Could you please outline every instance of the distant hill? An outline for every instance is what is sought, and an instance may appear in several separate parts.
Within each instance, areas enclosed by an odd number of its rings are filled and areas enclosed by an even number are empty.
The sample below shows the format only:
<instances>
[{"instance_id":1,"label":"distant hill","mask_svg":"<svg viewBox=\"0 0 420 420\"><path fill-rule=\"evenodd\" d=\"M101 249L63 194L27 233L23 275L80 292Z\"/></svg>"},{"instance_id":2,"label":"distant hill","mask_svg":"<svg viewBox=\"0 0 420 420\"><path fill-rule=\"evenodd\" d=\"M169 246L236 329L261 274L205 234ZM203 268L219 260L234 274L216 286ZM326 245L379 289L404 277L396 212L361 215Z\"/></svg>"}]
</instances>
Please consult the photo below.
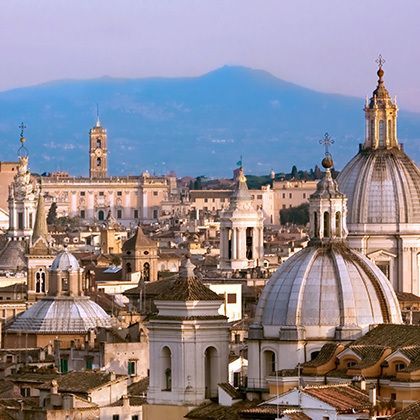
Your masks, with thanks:
<instances>
[{"instance_id":1,"label":"distant hill","mask_svg":"<svg viewBox=\"0 0 420 420\"><path fill-rule=\"evenodd\" d=\"M94 80L68 81L57 81L36 86L0 92L0 160L14 160L18 146L19 122L24 121L28 127L26 133L32 171L69 170L73 175L88 174L88 131L95 121L96 102L100 107L101 121L108 130L109 166L111 175L135 174L147 169L151 172L162 173L173 169L180 175L228 176L242 153L246 171L259 175L268 174L272 167L276 172L289 171L293 163L300 169L309 169L321 160L322 150L318 141L327 130L335 140L332 151L338 169L356 153L364 132L363 99L317 92L281 80L266 72L242 67L224 67L199 77L181 78L115 79L106 77ZM401 111L399 115L399 139L405 143L407 151L416 161L420 161L420 114Z\"/></svg>"}]
</instances>

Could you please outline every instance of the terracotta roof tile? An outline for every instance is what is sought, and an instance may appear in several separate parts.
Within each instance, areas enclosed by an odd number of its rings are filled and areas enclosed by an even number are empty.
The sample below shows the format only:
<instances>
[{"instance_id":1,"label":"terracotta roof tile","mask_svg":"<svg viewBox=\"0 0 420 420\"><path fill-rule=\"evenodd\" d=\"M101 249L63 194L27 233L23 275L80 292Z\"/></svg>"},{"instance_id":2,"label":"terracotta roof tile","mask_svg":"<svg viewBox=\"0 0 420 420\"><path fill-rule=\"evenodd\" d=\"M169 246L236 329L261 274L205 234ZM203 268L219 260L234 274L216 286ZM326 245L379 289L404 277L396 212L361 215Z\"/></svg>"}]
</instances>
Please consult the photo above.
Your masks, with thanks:
<instances>
[{"instance_id":1,"label":"terracotta roof tile","mask_svg":"<svg viewBox=\"0 0 420 420\"><path fill-rule=\"evenodd\" d=\"M181 277L173 282L166 291L159 295L156 299L158 300L181 301L196 301L200 300L209 301L223 301L218 295L203 284L200 280L195 277L189 277L185 278Z\"/></svg>"},{"instance_id":2,"label":"terracotta roof tile","mask_svg":"<svg viewBox=\"0 0 420 420\"><path fill-rule=\"evenodd\" d=\"M390 420L416 420L420 419L420 402L416 402L416 403L410 405L401 411L397 413L390 417Z\"/></svg>"},{"instance_id":3,"label":"terracotta roof tile","mask_svg":"<svg viewBox=\"0 0 420 420\"><path fill-rule=\"evenodd\" d=\"M302 365L304 367L317 367L322 365L328 362L334 355L336 350L339 345L340 344L334 343L327 343L322 346L322 347L318 355L312 360L307 362Z\"/></svg>"}]
</instances>

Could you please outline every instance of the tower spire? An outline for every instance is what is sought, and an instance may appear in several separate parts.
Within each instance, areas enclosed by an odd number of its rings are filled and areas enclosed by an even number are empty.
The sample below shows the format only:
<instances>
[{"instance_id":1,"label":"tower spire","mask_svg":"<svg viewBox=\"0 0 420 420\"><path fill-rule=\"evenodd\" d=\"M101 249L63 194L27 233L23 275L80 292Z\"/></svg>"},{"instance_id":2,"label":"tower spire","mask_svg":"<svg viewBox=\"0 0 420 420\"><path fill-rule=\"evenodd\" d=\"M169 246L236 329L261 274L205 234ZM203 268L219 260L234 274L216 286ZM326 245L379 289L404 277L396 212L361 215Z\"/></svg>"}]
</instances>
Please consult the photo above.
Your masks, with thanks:
<instances>
[{"instance_id":1,"label":"tower spire","mask_svg":"<svg viewBox=\"0 0 420 420\"><path fill-rule=\"evenodd\" d=\"M97 116L96 123L96 127L101 127L99 112L99 105L97 102L96 107L96 112Z\"/></svg>"},{"instance_id":2,"label":"tower spire","mask_svg":"<svg viewBox=\"0 0 420 420\"><path fill-rule=\"evenodd\" d=\"M42 183L40 187L39 194L35 222L33 230L32 239L33 244L37 239L42 238L47 241L48 235L48 230L45 212L45 203L44 196L42 190Z\"/></svg>"}]
</instances>

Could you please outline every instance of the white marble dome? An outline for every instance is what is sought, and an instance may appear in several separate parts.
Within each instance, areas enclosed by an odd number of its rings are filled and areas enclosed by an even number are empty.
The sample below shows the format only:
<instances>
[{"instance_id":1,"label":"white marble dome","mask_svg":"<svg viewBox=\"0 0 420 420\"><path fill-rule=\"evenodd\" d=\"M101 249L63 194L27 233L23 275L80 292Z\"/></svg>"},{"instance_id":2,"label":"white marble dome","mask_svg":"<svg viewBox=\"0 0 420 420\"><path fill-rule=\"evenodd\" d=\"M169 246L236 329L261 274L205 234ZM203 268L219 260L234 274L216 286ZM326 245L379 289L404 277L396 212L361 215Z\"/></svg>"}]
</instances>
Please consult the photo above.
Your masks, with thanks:
<instances>
[{"instance_id":1,"label":"white marble dome","mask_svg":"<svg viewBox=\"0 0 420 420\"><path fill-rule=\"evenodd\" d=\"M255 324L263 327L265 337L281 338L282 332L294 327L301 328L306 339L315 338L337 337L337 328L352 330L351 337L368 330L370 324L393 323L402 323L401 315L397 298L390 283L381 271L363 255L348 248L343 244L331 244L323 246L310 246L289 258L273 275L265 287L258 303Z\"/></svg>"},{"instance_id":2,"label":"white marble dome","mask_svg":"<svg viewBox=\"0 0 420 420\"><path fill-rule=\"evenodd\" d=\"M392 149L362 150L348 163L337 178L340 189L348 198L348 209L347 222L351 232L368 231L378 232L378 224L381 230L395 231L396 227L402 224L420 224L420 170L412 160L399 148ZM406 229L411 229L408 225Z\"/></svg>"},{"instance_id":3,"label":"white marble dome","mask_svg":"<svg viewBox=\"0 0 420 420\"><path fill-rule=\"evenodd\" d=\"M58 254L53 261L51 266L51 270L56 271L77 271L80 267L78 261L74 255L69 252L67 248L66 248Z\"/></svg>"},{"instance_id":4,"label":"white marble dome","mask_svg":"<svg viewBox=\"0 0 420 420\"><path fill-rule=\"evenodd\" d=\"M75 298L63 297L46 297L36 303L23 313L19 315L8 329L7 332L17 332L47 334L60 333L64 334L73 333L85 333L97 327L112 327L112 318L97 304L86 297L73 297Z\"/></svg>"}]
</instances>

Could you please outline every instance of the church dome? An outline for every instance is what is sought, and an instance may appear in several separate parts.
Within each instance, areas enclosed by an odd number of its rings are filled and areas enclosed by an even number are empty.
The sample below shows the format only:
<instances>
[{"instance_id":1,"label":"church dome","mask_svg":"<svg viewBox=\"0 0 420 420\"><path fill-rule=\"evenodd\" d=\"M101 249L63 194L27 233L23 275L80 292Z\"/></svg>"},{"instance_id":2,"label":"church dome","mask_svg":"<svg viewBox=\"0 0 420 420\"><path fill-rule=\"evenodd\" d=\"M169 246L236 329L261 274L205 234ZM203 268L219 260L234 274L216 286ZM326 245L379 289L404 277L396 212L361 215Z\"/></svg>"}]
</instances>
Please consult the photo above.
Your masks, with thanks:
<instances>
[{"instance_id":1,"label":"church dome","mask_svg":"<svg viewBox=\"0 0 420 420\"><path fill-rule=\"evenodd\" d=\"M66 248L56 256L51 266L51 270L56 271L75 271L79 270L80 267L78 262L74 255L69 252L67 248Z\"/></svg>"},{"instance_id":2,"label":"church dome","mask_svg":"<svg viewBox=\"0 0 420 420\"><path fill-rule=\"evenodd\" d=\"M289 258L274 274L265 287L258 303L256 315L256 322L264 327L266 336L272 335L278 337L280 327L305 327L306 338L325 336L334 337L337 326L350 328L366 332L370 324L402 323L398 301L390 283L383 273L367 257L340 244L331 243L323 246L311 245Z\"/></svg>"},{"instance_id":3,"label":"church dome","mask_svg":"<svg viewBox=\"0 0 420 420\"><path fill-rule=\"evenodd\" d=\"M395 229L395 225L404 224L420 224L420 170L412 160L399 148L390 149L362 150L347 164L337 179L341 190L348 198L348 225L380 224L384 225L388 224L390 229Z\"/></svg>"},{"instance_id":4,"label":"church dome","mask_svg":"<svg viewBox=\"0 0 420 420\"><path fill-rule=\"evenodd\" d=\"M64 334L73 333L85 333L97 327L112 327L112 319L99 305L92 301L87 297L76 297L72 298L66 297L46 297L36 303L18 317L7 330L9 332L18 332L47 334L60 333Z\"/></svg>"}]
</instances>

